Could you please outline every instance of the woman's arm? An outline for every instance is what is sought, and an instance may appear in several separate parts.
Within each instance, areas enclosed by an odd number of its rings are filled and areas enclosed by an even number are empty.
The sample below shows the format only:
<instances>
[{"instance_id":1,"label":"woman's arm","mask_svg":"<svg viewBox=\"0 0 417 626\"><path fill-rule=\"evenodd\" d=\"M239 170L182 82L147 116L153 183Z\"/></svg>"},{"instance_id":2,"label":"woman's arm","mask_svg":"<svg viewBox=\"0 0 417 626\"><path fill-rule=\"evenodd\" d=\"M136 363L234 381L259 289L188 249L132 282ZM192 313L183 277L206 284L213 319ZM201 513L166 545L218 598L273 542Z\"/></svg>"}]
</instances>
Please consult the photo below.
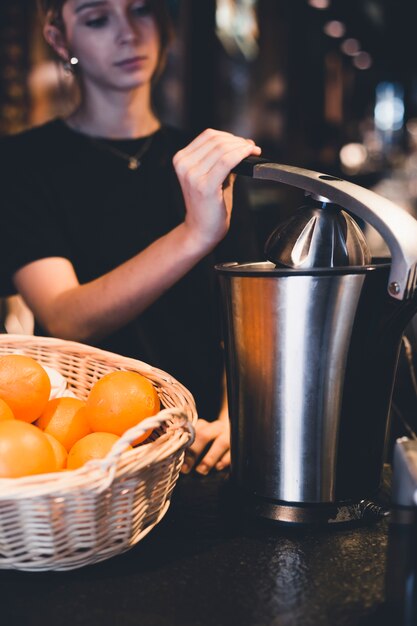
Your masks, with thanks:
<instances>
[{"instance_id":1,"label":"woman's arm","mask_svg":"<svg viewBox=\"0 0 417 626\"><path fill-rule=\"evenodd\" d=\"M229 173L234 166L250 154L259 154L261 150L250 141L221 131L207 130L175 155L173 162L181 187L185 202L186 214L185 221L137 255L108 273L88 283L80 285L72 264L65 258L45 258L27 264L14 274L14 284L39 322L50 335L67 339L86 341L103 337L128 323L155 301L168 289L179 280L200 260L210 252L228 231L232 206L232 181Z\"/></svg>"}]
</instances>

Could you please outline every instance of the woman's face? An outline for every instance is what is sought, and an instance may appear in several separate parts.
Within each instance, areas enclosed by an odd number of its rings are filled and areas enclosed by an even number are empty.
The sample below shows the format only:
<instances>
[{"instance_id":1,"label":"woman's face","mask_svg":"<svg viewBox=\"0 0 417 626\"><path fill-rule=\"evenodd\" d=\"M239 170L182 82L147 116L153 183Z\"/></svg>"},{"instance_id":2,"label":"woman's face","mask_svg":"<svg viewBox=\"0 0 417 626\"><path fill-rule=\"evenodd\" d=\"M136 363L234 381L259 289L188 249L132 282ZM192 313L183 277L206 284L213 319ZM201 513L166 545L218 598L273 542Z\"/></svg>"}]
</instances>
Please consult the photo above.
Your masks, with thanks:
<instances>
[{"instance_id":1,"label":"woman's face","mask_svg":"<svg viewBox=\"0 0 417 626\"><path fill-rule=\"evenodd\" d=\"M67 0L63 7L62 16L69 55L77 57L79 61L79 67L83 80L99 86L121 90L128 90L150 82L158 64L160 43L158 29L147 0Z\"/></svg>"}]
</instances>

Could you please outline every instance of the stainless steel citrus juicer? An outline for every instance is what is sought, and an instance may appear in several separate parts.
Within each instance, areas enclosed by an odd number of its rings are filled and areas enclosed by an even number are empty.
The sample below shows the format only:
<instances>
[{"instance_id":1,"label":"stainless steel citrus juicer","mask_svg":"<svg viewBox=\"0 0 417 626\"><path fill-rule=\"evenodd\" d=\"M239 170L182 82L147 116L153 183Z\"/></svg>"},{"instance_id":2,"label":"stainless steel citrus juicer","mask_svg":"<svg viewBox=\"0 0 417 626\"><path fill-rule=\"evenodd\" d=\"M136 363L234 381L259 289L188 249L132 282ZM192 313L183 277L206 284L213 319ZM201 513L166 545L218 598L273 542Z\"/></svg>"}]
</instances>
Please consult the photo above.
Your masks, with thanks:
<instances>
[{"instance_id":1,"label":"stainless steel citrus juicer","mask_svg":"<svg viewBox=\"0 0 417 626\"><path fill-rule=\"evenodd\" d=\"M311 197L310 203L272 233L265 247L267 261L216 265L222 291L232 455L231 481L250 511L256 515L287 523L325 523L354 521L380 509L374 503L380 483L388 428L391 398L402 334L406 325L417 309L416 282L417 244L417 221L400 207L368 190L332 176L252 157L237 165L236 173L303 188ZM371 259L363 234L349 214L356 216L372 225L387 242L392 259Z\"/></svg>"}]
</instances>

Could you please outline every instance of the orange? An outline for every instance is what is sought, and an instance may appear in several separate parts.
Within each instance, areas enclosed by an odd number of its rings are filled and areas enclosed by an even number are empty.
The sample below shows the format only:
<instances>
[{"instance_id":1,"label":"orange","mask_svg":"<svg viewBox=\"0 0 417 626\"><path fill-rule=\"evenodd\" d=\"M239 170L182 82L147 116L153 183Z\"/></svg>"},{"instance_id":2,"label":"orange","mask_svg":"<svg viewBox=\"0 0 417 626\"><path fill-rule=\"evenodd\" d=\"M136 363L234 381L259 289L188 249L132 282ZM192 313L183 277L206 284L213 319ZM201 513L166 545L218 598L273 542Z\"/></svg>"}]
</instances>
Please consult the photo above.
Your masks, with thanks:
<instances>
[{"instance_id":1,"label":"orange","mask_svg":"<svg viewBox=\"0 0 417 626\"><path fill-rule=\"evenodd\" d=\"M49 398L51 387L49 376L40 364L34 359L30 357L22 355L13 354L0 357L0 397L8 404L16 419L28 422L32 422L36 420L42 412Z\"/></svg>"},{"instance_id":2,"label":"orange","mask_svg":"<svg viewBox=\"0 0 417 626\"><path fill-rule=\"evenodd\" d=\"M54 453L56 464L56 470L59 471L65 468L67 460L68 455L67 451L63 445L54 437L46 432L44 433L51 445Z\"/></svg>"},{"instance_id":3,"label":"orange","mask_svg":"<svg viewBox=\"0 0 417 626\"><path fill-rule=\"evenodd\" d=\"M76 469L93 459L101 459L105 457L111 449L115 442L121 438L111 433L101 432L94 432L84 437L75 443L68 454L67 469Z\"/></svg>"},{"instance_id":4,"label":"orange","mask_svg":"<svg viewBox=\"0 0 417 626\"><path fill-rule=\"evenodd\" d=\"M64 447L68 452L75 442L91 432L87 419L83 411L86 403L79 399L70 397L61 397L49 401L46 406L42 414L36 422L36 424L39 428L57 439Z\"/></svg>"},{"instance_id":5,"label":"orange","mask_svg":"<svg viewBox=\"0 0 417 626\"><path fill-rule=\"evenodd\" d=\"M15 419L0 422L0 478L12 478L56 471L56 462L53 450L51 445L44 433L33 425Z\"/></svg>"},{"instance_id":6,"label":"orange","mask_svg":"<svg viewBox=\"0 0 417 626\"><path fill-rule=\"evenodd\" d=\"M95 432L109 432L120 436L127 430L136 425L144 419L156 414L160 408L160 403L158 395L151 382L146 378L138 373L130 371L116 371L105 375L93 385L86 403L86 413L91 429ZM149 430L136 440L135 444L146 439L153 430Z\"/></svg>"},{"instance_id":7,"label":"orange","mask_svg":"<svg viewBox=\"0 0 417 626\"><path fill-rule=\"evenodd\" d=\"M0 422L6 420L14 419L14 416L12 411L8 405L4 400L0 399Z\"/></svg>"}]
</instances>

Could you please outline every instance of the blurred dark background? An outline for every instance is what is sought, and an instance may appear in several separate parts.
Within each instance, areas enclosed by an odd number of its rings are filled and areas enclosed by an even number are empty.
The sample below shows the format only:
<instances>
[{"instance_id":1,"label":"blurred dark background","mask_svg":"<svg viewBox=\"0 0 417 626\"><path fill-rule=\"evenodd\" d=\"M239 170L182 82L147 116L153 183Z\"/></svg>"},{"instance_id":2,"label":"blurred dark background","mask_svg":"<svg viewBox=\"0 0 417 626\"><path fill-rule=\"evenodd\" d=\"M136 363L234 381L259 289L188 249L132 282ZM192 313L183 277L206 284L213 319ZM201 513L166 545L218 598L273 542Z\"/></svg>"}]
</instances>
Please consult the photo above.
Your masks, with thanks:
<instances>
[{"instance_id":1,"label":"blurred dark background","mask_svg":"<svg viewBox=\"0 0 417 626\"><path fill-rule=\"evenodd\" d=\"M381 192L414 212L417 205L417 165L415 155L417 143L417 37L412 0L168 0L177 32L165 73L156 91L156 106L165 121L196 133L209 126L229 130L255 139L263 148L264 155L271 159L339 175ZM35 0L0 0L0 134L13 133L65 113L68 108L69 80L55 62L43 41L38 24ZM246 181L252 208L258 217L260 241L279 214L286 215L299 201L299 194L293 190Z\"/></svg>"}]
</instances>

